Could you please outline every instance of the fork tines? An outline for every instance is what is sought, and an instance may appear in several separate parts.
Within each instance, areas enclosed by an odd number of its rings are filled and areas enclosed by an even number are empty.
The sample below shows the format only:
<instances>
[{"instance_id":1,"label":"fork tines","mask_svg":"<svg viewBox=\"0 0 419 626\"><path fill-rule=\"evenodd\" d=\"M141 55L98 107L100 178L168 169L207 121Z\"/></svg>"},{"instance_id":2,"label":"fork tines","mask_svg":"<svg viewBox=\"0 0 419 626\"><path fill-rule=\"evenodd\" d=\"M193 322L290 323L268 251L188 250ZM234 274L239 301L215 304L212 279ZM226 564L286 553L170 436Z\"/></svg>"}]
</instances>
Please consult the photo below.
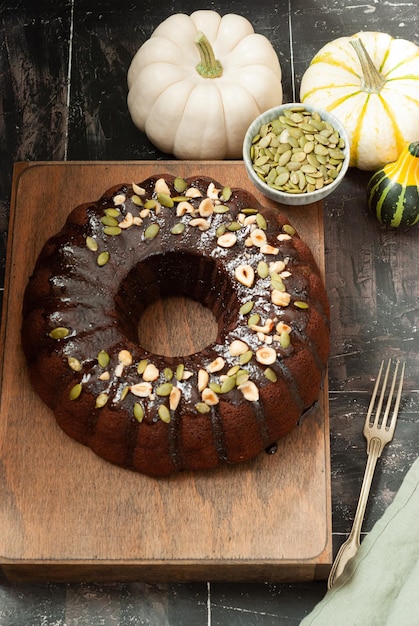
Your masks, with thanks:
<instances>
[{"instance_id":1,"label":"fork tines","mask_svg":"<svg viewBox=\"0 0 419 626\"><path fill-rule=\"evenodd\" d=\"M394 371L389 390L387 400L386 406L380 425L379 422L383 404L385 397L392 362L390 358L384 373L384 378L382 384L377 406L375 410L375 417L373 421L371 417L374 409L384 367L384 361L382 361L377 377L366 418L365 423L365 435L372 429L377 431L383 428L389 435L393 435L399 410L401 398L405 368L404 362L402 366L396 395L394 396L400 362L396 360ZM388 420L393 400L394 402L393 412L389 424Z\"/></svg>"}]
</instances>

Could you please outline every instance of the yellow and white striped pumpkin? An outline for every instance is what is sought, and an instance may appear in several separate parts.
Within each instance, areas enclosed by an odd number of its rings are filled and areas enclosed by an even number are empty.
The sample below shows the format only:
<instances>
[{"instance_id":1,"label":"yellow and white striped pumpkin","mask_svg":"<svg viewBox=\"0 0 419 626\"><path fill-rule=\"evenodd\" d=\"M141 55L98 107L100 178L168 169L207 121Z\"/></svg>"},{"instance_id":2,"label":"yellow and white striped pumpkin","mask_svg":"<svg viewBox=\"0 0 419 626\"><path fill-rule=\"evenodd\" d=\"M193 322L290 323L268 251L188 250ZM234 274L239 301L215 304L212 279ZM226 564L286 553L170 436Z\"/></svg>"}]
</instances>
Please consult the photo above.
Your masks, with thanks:
<instances>
[{"instance_id":1,"label":"yellow and white striped pumpkin","mask_svg":"<svg viewBox=\"0 0 419 626\"><path fill-rule=\"evenodd\" d=\"M301 81L300 101L328 110L338 118L347 131L351 145L351 156L350 165L365 170L375 170L390 162L395 161L405 145L419 139L419 47L407 40L394 38L387 34L379 32L361 32L349 37L342 37L328 43L314 56Z\"/></svg>"}]
</instances>

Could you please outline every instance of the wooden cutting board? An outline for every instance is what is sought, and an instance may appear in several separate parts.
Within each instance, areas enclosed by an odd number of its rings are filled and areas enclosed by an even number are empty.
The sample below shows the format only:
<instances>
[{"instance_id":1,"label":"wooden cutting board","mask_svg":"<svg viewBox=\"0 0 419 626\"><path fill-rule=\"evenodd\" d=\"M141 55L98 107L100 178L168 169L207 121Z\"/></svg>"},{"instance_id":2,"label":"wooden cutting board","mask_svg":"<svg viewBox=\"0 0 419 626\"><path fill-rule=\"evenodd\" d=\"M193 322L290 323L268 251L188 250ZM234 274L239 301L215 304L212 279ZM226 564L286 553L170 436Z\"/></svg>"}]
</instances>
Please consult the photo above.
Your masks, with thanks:
<instances>
[{"instance_id":1,"label":"wooden cutting board","mask_svg":"<svg viewBox=\"0 0 419 626\"><path fill-rule=\"evenodd\" d=\"M225 185L247 188L266 205L270 203L249 184L242 162L218 162L153 161L147 162L37 162L16 164L14 173L1 339L0 454L0 567L10 580L89 581L131 580L162 581L304 581L327 577L332 557L328 409L327 383L315 410L279 444L275 455L261 454L257 459L244 465L203 473L184 473L165 479L154 479L110 465L64 434L56 424L52 414L31 389L20 344L22 296L33 265L45 240L60 229L67 215L77 204L98 199L107 188L121 182L140 182L151 174L208 175ZM318 204L295 208L281 207L310 246L324 272L322 205ZM187 301L177 322L191 342L199 341L200 311L188 309ZM152 314L161 326L159 335L168 337L166 304ZM190 331L192 317L196 322L194 331Z\"/></svg>"}]
</instances>

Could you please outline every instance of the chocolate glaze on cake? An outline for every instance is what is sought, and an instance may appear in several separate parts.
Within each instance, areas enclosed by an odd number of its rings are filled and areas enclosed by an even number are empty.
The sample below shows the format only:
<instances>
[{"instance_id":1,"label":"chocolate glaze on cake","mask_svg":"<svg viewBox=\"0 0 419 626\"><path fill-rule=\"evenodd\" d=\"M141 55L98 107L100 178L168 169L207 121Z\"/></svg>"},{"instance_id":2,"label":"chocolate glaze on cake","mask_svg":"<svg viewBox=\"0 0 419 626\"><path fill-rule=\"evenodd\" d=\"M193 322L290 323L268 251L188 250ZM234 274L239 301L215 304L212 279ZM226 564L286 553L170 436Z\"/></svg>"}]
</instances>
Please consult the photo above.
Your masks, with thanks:
<instances>
[{"instance_id":1,"label":"chocolate glaze on cake","mask_svg":"<svg viewBox=\"0 0 419 626\"><path fill-rule=\"evenodd\" d=\"M318 398L329 352L329 307L326 292L311 252L285 217L275 210L262 207L246 190L225 187L203 176L185 180L162 174L137 184L122 184L109 189L99 201L81 205L70 214L62 231L45 243L24 296L22 342L34 388L52 410L61 429L111 463L154 476L165 476L182 469L201 470L249 460L287 434ZM155 355L143 349L137 334L138 320L148 305L161 296L182 295L197 300L212 310L218 322L218 339L199 353L177 357Z\"/></svg>"}]
</instances>

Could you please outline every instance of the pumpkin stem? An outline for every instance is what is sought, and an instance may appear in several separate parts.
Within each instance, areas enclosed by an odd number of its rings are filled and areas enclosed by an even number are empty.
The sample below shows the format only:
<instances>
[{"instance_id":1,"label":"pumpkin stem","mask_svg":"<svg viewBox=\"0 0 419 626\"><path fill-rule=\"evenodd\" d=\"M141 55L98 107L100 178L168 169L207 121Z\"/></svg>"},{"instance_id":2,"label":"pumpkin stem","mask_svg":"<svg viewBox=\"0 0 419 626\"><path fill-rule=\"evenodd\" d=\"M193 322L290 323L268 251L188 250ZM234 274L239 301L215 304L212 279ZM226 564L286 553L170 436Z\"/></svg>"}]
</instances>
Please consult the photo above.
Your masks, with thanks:
<instances>
[{"instance_id":1,"label":"pumpkin stem","mask_svg":"<svg viewBox=\"0 0 419 626\"><path fill-rule=\"evenodd\" d=\"M413 157L415 157L419 158L419 141L415 142L412 142L408 147L408 149L410 153Z\"/></svg>"},{"instance_id":2,"label":"pumpkin stem","mask_svg":"<svg viewBox=\"0 0 419 626\"><path fill-rule=\"evenodd\" d=\"M350 41L350 43L354 48L359 60L361 66L363 77L362 75L363 81L361 86L363 90L369 93L379 93L386 82L375 66L361 39L355 39Z\"/></svg>"},{"instance_id":3,"label":"pumpkin stem","mask_svg":"<svg viewBox=\"0 0 419 626\"><path fill-rule=\"evenodd\" d=\"M395 162L387 164L383 169L388 179L395 183L399 183L403 187L412 187L417 190L419 183L419 142L414 142L405 146Z\"/></svg>"},{"instance_id":4,"label":"pumpkin stem","mask_svg":"<svg viewBox=\"0 0 419 626\"><path fill-rule=\"evenodd\" d=\"M213 49L205 34L199 31L194 41L200 53L201 60L196 67L197 72L204 78L216 78L221 76L223 72L223 69L221 64L215 57Z\"/></svg>"}]
</instances>

